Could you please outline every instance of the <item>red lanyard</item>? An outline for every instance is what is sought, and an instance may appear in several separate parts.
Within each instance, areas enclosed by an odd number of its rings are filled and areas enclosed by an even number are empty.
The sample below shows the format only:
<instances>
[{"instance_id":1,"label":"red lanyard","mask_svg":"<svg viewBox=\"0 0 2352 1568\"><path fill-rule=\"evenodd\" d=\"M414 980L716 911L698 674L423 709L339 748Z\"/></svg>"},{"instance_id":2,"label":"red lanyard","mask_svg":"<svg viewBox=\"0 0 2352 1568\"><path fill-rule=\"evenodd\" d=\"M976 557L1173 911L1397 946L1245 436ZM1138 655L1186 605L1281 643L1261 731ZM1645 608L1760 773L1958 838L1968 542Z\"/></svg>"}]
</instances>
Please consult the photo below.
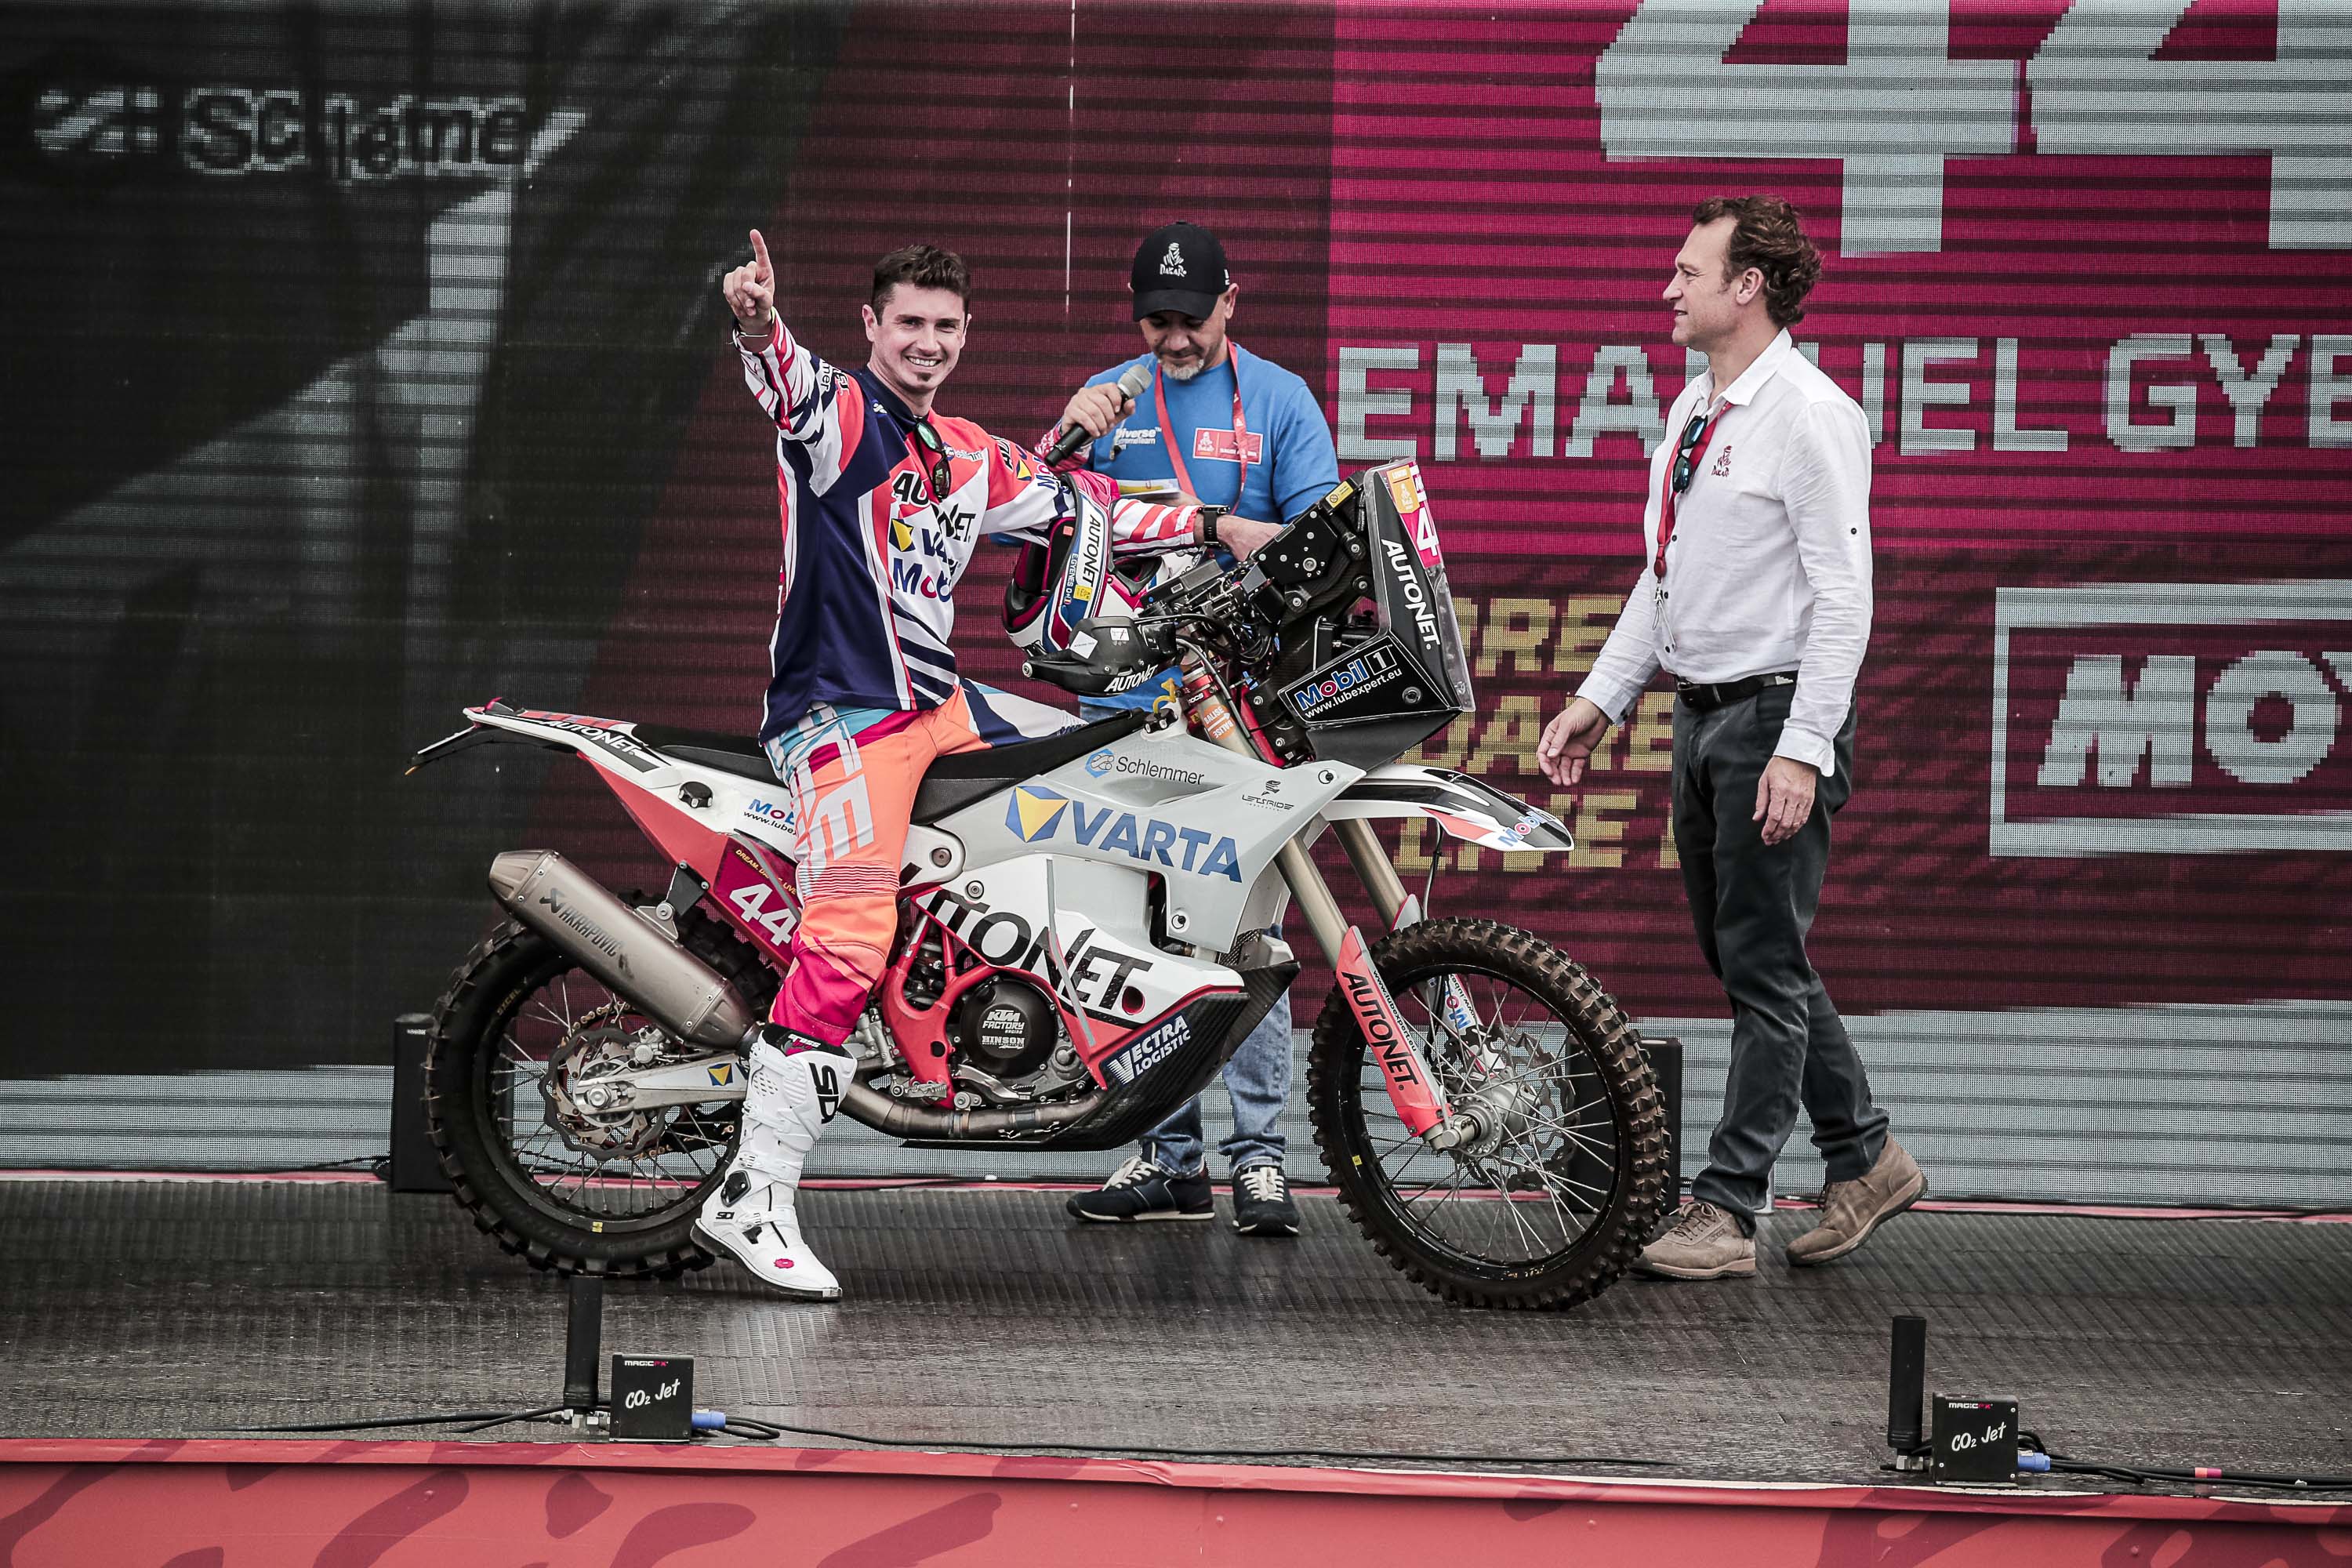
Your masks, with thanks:
<instances>
[{"instance_id":1,"label":"red lanyard","mask_svg":"<svg viewBox=\"0 0 2352 1568\"><path fill-rule=\"evenodd\" d=\"M1666 571L1666 550L1675 534L1678 493L1674 484L1674 471L1682 459L1679 447L1671 455L1663 478L1658 542L1654 560L1654 579L1662 583ZM1689 459L1695 481L1697 466L1706 451L1715 427L1731 405L1726 403L1707 419L1691 447Z\"/></svg>"},{"instance_id":2,"label":"red lanyard","mask_svg":"<svg viewBox=\"0 0 2352 1568\"><path fill-rule=\"evenodd\" d=\"M1181 490L1205 502L1192 483L1169 415L1162 372L1155 358L1154 388L1157 416L1175 479ZM1229 356L1234 376L1234 409L1233 432L1239 473L1233 510L1239 510L1249 462L1248 436L1239 382L1239 364L1242 354L1238 342L1228 340Z\"/></svg>"}]
</instances>

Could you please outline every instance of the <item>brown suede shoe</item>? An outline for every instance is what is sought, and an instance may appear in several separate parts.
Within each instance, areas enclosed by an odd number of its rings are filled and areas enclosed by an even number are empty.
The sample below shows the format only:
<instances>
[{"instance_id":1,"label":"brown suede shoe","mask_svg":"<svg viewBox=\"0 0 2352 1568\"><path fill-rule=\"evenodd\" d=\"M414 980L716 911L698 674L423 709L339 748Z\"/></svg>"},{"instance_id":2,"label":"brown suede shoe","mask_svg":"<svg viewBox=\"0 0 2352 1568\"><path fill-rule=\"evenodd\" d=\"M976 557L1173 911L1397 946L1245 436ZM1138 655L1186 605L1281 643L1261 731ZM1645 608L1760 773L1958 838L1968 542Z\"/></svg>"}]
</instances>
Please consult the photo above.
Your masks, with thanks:
<instances>
[{"instance_id":1,"label":"brown suede shoe","mask_svg":"<svg viewBox=\"0 0 2352 1568\"><path fill-rule=\"evenodd\" d=\"M1710 1203L1696 1201L1684 1207L1670 1230L1645 1247L1632 1266L1638 1272L1674 1279L1698 1280L1756 1275L1755 1246L1729 1212Z\"/></svg>"},{"instance_id":2,"label":"brown suede shoe","mask_svg":"<svg viewBox=\"0 0 2352 1568\"><path fill-rule=\"evenodd\" d=\"M1831 1184L1824 1192L1821 1225L1790 1242L1785 1255L1792 1266L1820 1265L1844 1256L1861 1247L1882 1223L1908 1208L1927 1193L1927 1181L1918 1164L1891 1136L1874 1167L1859 1180Z\"/></svg>"}]
</instances>

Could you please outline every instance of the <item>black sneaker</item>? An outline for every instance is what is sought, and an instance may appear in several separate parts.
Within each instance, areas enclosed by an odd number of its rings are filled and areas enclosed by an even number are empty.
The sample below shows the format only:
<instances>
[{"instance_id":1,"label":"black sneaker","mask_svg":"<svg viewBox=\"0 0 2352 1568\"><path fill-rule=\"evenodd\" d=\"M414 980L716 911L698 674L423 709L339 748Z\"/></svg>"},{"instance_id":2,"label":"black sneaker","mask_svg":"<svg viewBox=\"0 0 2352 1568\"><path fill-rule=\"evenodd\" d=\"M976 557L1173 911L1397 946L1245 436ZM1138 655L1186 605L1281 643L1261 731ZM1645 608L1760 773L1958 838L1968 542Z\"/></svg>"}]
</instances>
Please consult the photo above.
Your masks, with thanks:
<instances>
[{"instance_id":1,"label":"black sneaker","mask_svg":"<svg viewBox=\"0 0 2352 1568\"><path fill-rule=\"evenodd\" d=\"M1097 1190L1071 1197L1065 1206L1070 1215L1081 1220L1108 1223L1170 1220L1205 1221L1213 1217L1213 1197L1205 1172L1189 1176L1179 1175L1141 1156L1131 1157Z\"/></svg>"},{"instance_id":2,"label":"black sneaker","mask_svg":"<svg viewBox=\"0 0 2352 1568\"><path fill-rule=\"evenodd\" d=\"M1233 1186L1235 1210L1234 1227L1244 1235L1296 1236L1300 1230L1300 1215L1288 1193L1286 1178L1279 1166L1260 1163L1234 1173Z\"/></svg>"}]
</instances>

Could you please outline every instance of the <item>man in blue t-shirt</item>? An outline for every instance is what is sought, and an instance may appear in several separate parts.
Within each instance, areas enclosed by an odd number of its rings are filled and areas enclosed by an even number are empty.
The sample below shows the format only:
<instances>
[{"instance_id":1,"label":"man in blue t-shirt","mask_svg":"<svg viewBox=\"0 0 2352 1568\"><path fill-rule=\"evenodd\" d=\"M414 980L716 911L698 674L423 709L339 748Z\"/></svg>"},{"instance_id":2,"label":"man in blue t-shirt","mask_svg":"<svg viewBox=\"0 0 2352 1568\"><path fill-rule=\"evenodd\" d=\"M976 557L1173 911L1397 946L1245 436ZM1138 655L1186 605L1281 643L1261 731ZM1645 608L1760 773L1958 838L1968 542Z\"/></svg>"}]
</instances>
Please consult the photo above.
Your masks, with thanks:
<instances>
[{"instance_id":1,"label":"man in blue t-shirt","mask_svg":"<svg viewBox=\"0 0 2352 1568\"><path fill-rule=\"evenodd\" d=\"M1169 480L1179 494L1226 511L1203 522L1205 544L1244 558L1266 543L1286 524L1338 485L1334 442L1316 395L1297 374L1245 352L1227 333L1238 296L1218 239L1202 227L1181 221L1153 231L1136 251L1130 279L1133 310L1147 353L1098 374L1071 399L1060 423L1096 436L1083 465L1122 482ZM1244 1041L1223 1068L1235 1129L1220 1145L1233 1176L1235 1228L1247 1235L1291 1236L1300 1226L1282 1167L1286 1143L1276 1124L1287 1099L1292 1057L1292 1013L1286 994ZM1140 1150L1097 1190L1069 1200L1068 1212L1086 1220L1210 1219L1214 1208L1205 1167L1200 1102L1197 1098L1142 1137ZM1177 675L1171 670L1126 694L1081 706L1089 719L1175 697ZM1152 369L1150 390L1131 399L1115 383L1136 364Z\"/></svg>"}]
</instances>

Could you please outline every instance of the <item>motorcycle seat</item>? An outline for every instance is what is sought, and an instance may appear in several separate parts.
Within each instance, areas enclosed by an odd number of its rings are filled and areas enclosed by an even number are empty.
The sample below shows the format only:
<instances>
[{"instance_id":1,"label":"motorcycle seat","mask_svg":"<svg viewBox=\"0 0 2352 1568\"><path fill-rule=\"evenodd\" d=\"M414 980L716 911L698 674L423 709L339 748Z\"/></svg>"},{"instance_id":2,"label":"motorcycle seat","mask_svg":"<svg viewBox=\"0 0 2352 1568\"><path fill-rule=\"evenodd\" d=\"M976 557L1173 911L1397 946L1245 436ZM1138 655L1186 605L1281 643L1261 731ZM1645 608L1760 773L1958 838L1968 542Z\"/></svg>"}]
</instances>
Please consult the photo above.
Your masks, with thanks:
<instances>
[{"instance_id":1,"label":"motorcycle seat","mask_svg":"<svg viewBox=\"0 0 2352 1568\"><path fill-rule=\"evenodd\" d=\"M657 724L638 723L633 731L636 739L646 745L672 757L731 774L772 784L777 782L775 773L756 738L735 736Z\"/></svg>"},{"instance_id":2,"label":"motorcycle seat","mask_svg":"<svg viewBox=\"0 0 2352 1568\"><path fill-rule=\"evenodd\" d=\"M1144 726L1149 711L1139 709L1048 736L938 758L925 773L916 797L910 820L926 826L1003 789L1063 765ZM633 731L639 742L672 758L765 783L778 782L768 759L756 739L657 724L638 723Z\"/></svg>"},{"instance_id":3,"label":"motorcycle seat","mask_svg":"<svg viewBox=\"0 0 2352 1568\"><path fill-rule=\"evenodd\" d=\"M1138 709L1045 737L940 757L930 765L919 788L911 815L912 823L928 826L991 795L1067 763L1143 727L1150 718L1149 710Z\"/></svg>"}]
</instances>

